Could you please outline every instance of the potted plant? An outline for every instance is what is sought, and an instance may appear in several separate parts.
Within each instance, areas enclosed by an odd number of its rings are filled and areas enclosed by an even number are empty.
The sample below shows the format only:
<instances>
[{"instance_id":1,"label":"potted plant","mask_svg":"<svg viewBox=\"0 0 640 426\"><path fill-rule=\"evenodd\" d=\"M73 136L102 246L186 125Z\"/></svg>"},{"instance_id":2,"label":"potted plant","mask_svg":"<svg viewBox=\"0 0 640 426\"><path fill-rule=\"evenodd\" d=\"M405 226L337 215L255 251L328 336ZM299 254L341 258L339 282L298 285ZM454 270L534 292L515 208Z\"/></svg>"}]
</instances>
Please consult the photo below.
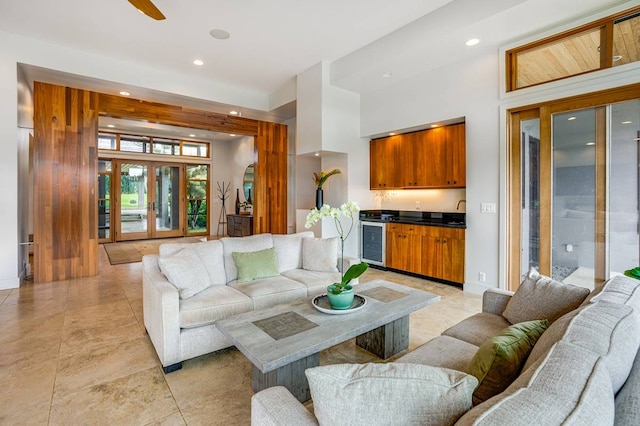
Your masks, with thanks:
<instances>
[{"instance_id":1,"label":"potted plant","mask_svg":"<svg viewBox=\"0 0 640 426\"><path fill-rule=\"evenodd\" d=\"M344 258L344 243L351 233L353 229L355 220L354 216L359 210L358 206L353 202L349 202L340 206L340 208L332 208L328 205L324 204L320 209L315 208L307 215L305 227L310 228L323 218L332 217L340 240L341 248L341 257ZM332 308L335 309L350 309L354 296L353 288L349 283L363 274L368 268L368 264L364 262L351 266L346 272L341 261L341 281L338 283L333 283L327 287L327 295ZM341 215L351 220L346 233L340 220Z\"/></svg>"},{"instance_id":2,"label":"potted plant","mask_svg":"<svg viewBox=\"0 0 640 426\"><path fill-rule=\"evenodd\" d=\"M316 187L316 207L319 211L323 205L323 186L327 179L334 175L342 172L338 169L334 169L328 172L320 172L320 174L314 172L313 177Z\"/></svg>"}]
</instances>

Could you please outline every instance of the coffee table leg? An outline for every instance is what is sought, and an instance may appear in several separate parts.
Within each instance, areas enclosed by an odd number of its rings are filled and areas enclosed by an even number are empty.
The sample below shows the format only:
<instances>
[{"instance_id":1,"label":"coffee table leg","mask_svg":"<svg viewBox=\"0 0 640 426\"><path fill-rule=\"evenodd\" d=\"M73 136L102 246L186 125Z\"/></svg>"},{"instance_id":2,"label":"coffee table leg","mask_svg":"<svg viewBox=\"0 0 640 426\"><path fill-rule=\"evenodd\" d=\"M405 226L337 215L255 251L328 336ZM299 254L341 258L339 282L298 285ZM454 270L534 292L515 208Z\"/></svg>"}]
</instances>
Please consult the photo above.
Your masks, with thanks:
<instances>
[{"instance_id":1,"label":"coffee table leg","mask_svg":"<svg viewBox=\"0 0 640 426\"><path fill-rule=\"evenodd\" d=\"M252 386L254 393L264 389L275 386L285 386L299 401L304 402L311 399L308 382L304 371L308 368L319 366L320 357L318 352L305 358L298 360L267 373L262 373L257 367L253 366L252 381Z\"/></svg>"},{"instance_id":2,"label":"coffee table leg","mask_svg":"<svg viewBox=\"0 0 640 426\"><path fill-rule=\"evenodd\" d=\"M409 344L409 316L405 316L392 322L382 326L356 337L356 344L362 348L378 356L384 360L408 348Z\"/></svg>"}]
</instances>

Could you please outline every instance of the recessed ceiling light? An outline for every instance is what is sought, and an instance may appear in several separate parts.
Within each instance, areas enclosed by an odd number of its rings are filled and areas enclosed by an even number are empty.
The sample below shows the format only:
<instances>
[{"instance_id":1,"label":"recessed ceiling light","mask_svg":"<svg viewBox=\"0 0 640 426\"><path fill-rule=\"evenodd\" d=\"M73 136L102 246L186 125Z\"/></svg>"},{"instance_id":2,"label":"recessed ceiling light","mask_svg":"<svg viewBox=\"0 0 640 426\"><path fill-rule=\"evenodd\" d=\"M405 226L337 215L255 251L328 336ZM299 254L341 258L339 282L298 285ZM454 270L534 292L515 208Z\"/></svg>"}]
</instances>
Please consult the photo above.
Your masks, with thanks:
<instances>
[{"instance_id":1,"label":"recessed ceiling light","mask_svg":"<svg viewBox=\"0 0 640 426\"><path fill-rule=\"evenodd\" d=\"M189 134L189 137L193 137L192 138L197 136L194 134Z\"/></svg>"},{"instance_id":2,"label":"recessed ceiling light","mask_svg":"<svg viewBox=\"0 0 640 426\"><path fill-rule=\"evenodd\" d=\"M319 151L318 153L317 151L314 155L314 156L319 157L320 155Z\"/></svg>"},{"instance_id":3,"label":"recessed ceiling light","mask_svg":"<svg viewBox=\"0 0 640 426\"><path fill-rule=\"evenodd\" d=\"M570 118L569 116L567 120L570 121L576 120L576 117L575 116L571 116Z\"/></svg>"},{"instance_id":4,"label":"recessed ceiling light","mask_svg":"<svg viewBox=\"0 0 640 426\"><path fill-rule=\"evenodd\" d=\"M432 125L429 127L434 128L438 127L438 124L430 124Z\"/></svg>"},{"instance_id":5,"label":"recessed ceiling light","mask_svg":"<svg viewBox=\"0 0 640 426\"><path fill-rule=\"evenodd\" d=\"M383 77L388 78L392 77L393 73L388 71L387 72L383 72L382 75Z\"/></svg>"},{"instance_id":6,"label":"recessed ceiling light","mask_svg":"<svg viewBox=\"0 0 640 426\"><path fill-rule=\"evenodd\" d=\"M228 113L231 115L238 115L239 117L240 113L240 112L233 110Z\"/></svg>"},{"instance_id":7,"label":"recessed ceiling light","mask_svg":"<svg viewBox=\"0 0 640 426\"><path fill-rule=\"evenodd\" d=\"M119 94L123 96L130 96L130 93L127 91L120 91Z\"/></svg>"},{"instance_id":8,"label":"recessed ceiling light","mask_svg":"<svg viewBox=\"0 0 640 426\"><path fill-rule=\"evenodd\" d=\"M393 136L397 134L395 132L391 132L390 131L389 136Z\"/></svg>"},{"instance_id":9,"label":"recessed ceiling light","mask_svg":"<svg viewBox=\"0 0 640 426\"><path fill-rule=\"evenodd\" d=\"M622 58L622 56L620 55L614 55L613 57L613 61L616 62L621 60Z\"/></svg>"},{"instance_id":10,"label":"recessed ceiling light","mask_svg":"<svg viewBox=\"0 0 640 426\"><path fill-rule=\"evenodd\" d=\"M467 46L473 46L477 45L480 41L480 40L476 38L472 38L472 39L467 40L465 44Z\"/></svg>"},{"instance_id":11,"label":"recessed ceiling light","mask_svg":"<svg viewBox=\"0 0 640 426\"><path fill-rule=\"evenodd\" d=\"M193 64L199 66L200 66L204 65L204 61L200 59L195 59L194 61L193 59Z\"/></svg>"},{"instance_id":12,"label":"recessed ceiling light","mask_svg":"<svg viewBox=\"0 0 640 426\"><path fill-rule=\"evenodd\" d=\"M620 124L626 124L624 125L631 124L634 122L628 120L626 121L624 121Z\"/></svg>"},{"instance_id":13,"label":"recessed ceiling light","mask_svg":"<svg viewBox=\"0 0 640 426\"><path fill-rule=\"evenodd\" d=\"M587 146L591 146L595 145L595 142L587 142L586 144Z\"/></svg>"},{"instance_id":14,"label":"recessed ceiling light","mask_svg":"<svg viewBox=\"0 0 640 426\"><path fill-rule=\"evenodd\" d=\"M229 38L230 37L230 33L224 30L220 29L211 29L210 34L213 38L221 40L225 40Z\"/></svg>"},{"instance_id":15,"label":"recessed ceiling light","mask_svg":"<svg viewBox=\"0 0 640 426\"><path fill-rule=\"evenodd\" d=\"M110 128L115 128L115 125L112 124L108 124L107 127Z\"/></svg>"},{"instance_id":16,"label":"recessed ceiling light","mask_svg":"<svg viewBox=\"0 0 640 426\"><path fill-rule=\"evenodd\" d=\"M235 134L229 134L230 137L234 137L237 135Z\"/></svg>"}]
</instances>

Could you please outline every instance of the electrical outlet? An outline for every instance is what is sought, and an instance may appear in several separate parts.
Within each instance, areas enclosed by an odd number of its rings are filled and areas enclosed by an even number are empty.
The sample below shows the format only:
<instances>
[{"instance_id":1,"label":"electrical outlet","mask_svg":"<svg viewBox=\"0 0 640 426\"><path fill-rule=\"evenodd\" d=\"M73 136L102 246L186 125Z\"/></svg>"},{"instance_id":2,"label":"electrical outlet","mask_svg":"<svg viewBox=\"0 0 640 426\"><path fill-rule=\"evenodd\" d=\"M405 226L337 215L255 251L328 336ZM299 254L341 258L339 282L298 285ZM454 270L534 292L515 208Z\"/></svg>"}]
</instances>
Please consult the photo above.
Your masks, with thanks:
<instances>
[{"instance_id":1,"label":"electrical outlet","mask_svg":"<svg viewBox=\"0 0 640 426\"><path fill-rule=\"evenodd\" d=\"M421 206L420 201L416 201L415 204L416 211L417 210L421 210Z\"/></svg>"},{"instance_id":2,"label":"electrical outlet","mask_svg":"<svg viewBox=\"0 0 640 426\"><path fill-rule=\"evenodd\" d=\"M486 282L486 273L482 272L479 272L478 274L478 278L479 282Z\"/></svg>"}]
</instances>

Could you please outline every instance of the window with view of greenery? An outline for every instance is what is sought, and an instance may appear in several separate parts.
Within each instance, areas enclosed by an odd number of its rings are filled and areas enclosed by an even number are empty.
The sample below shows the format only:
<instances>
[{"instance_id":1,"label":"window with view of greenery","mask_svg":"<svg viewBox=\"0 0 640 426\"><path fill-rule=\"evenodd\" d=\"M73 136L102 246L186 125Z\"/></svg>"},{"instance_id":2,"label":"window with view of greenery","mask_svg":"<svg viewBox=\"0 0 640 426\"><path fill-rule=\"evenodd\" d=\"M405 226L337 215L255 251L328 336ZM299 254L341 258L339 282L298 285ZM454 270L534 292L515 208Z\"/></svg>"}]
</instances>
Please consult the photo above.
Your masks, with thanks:
<instances>
[{"instance_id":1,"label":"window with view of greenery","mask_svg":"<svg viewBox=\"0 0 640 426\"><path fill-rule=\"evenodd\" d=\"M506 51L507 79L507 91L511 91L617 66L640 61L640 8L635 8L559 34Z\"/></svg>"},{"instance_id":2,"label":"window with view of greenery","mask_svg":"<svg viewBox=\"0 0 640 426\"><path fill-rule=\"evenodd\" d=\"M100 132L98 136L98 148L102 150L108 150L148 154L176 156L184 156L205 158L209 158L209 143L173 139L156 137Z\"/></svg>"},{"instance_id":3,"label":"window with view of greenery","mask_svg":"<svg viewBox=\"0 0 640 426\"><path fill-rule=\"evenodd\" d=\"M187 232L190 234L204 234L208 233L208 206L207 199L208 189L207 184L208 180L209 168L207 165L187 165L186 169L187 181Z\"/></svg>"}]
</instances>

